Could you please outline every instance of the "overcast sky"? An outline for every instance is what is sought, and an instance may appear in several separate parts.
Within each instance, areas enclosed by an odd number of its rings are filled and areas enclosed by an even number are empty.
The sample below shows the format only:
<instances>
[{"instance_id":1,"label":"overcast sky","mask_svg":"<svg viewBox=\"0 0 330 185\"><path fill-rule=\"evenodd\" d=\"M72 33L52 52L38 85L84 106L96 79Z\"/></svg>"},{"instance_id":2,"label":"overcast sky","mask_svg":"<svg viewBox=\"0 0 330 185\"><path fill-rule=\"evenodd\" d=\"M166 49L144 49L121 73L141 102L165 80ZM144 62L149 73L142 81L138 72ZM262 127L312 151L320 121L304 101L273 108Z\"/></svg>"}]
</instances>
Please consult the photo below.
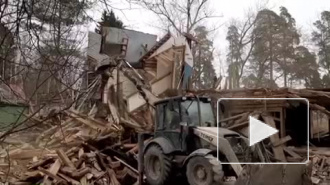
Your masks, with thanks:
<instances>
[{"instance_id":1,"label":"overcast sky","mask_svg":"<svg viewBox=\"0 0 330 185\"><path fill-rule=\"evenodd\" d=\"M298 28L302 30L304 34L309 34L313 28L312 23L320 17L320 13L324 10L330 10L330 0L270 0L266 1L262 0L210 0L209 6L216 15L222 15L219 17L208 21L208 26L213 27L219 27L219 29L210 36L214 39L214 47L225 56L227 44L225 39L226 35L228 22L234 18L243 19L249 9L254 9L258 6L267 4L267 7L279 13L279 7L282 6L286 7L291 14L296 20ZM131 6L124 0L111 0L111 6L117 8L113 10L117 16L121 18L121 19L128 28L148 33L155 34L159 36L163 34L159 26L161 26L157 21L157 17L152 13L139 7ZM106 7L103 5L99 5L94 8L91 14L96 21L100 20L102 11ZM92 32L95 27L94 22L89 28Z\"/></svg>"}]
</instances>

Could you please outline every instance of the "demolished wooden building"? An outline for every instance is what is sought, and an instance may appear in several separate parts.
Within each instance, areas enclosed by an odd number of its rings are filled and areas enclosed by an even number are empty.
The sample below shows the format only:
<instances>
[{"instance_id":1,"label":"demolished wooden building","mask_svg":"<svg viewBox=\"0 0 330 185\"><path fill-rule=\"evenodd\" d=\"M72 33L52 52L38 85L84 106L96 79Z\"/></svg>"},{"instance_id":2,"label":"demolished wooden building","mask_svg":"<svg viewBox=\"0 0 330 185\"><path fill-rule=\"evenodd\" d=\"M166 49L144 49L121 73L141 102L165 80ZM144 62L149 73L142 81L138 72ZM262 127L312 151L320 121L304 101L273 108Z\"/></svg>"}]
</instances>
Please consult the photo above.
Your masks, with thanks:
<instances>
[{"instance_id":1,"label":"demolished wooden building","mask_svg":"<svg viewBox=\"0 0 330 185\"><path fill-rule=\"evenodd\" d=\"M210 96L215 100L222 98L226 99L227 98L270 98L266 105L256 101L255 104L251 104L251 101L245 102L242 100L236 103L232 103L227 111L220 113L220 117L230 117L244 112L265 111L270 113L276 117L276 121L278 122L277 127L280 131L280 136L285 137L287 132L293 132L290 130L307 132L306 127L308 118L309 120L309 135L312 142L318 140L326 139L330 133L330 124L329 120L330 112L330 91L306 89L296 89L283 88L279 89L251 89L229 90L223 90L219 91L211 90L203 90L195 92L196 93ZM301 99L301 104L298 106L305 107L309 106L309 115L305 112L290 112L290 99ZM289 128L293 126L288 124L293 122L299 124L293 128ZM278 98L282 100L270 100Z\"/></svg>"}]
</instances>

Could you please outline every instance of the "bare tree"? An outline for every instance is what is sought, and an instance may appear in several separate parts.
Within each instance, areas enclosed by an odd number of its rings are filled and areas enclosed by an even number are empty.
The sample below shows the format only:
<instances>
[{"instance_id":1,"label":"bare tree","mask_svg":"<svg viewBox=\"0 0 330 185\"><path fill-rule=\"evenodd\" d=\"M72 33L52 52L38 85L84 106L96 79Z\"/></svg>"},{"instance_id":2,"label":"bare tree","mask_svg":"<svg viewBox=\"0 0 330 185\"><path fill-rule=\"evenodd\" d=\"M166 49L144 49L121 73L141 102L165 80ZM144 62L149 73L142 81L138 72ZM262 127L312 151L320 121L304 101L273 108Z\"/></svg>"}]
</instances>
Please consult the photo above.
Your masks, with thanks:
<instances>
[{"instance_id":1,"label":"bare tree","mask_svg":"<svg viewBox=\"0 0 330 185\"><path fill-rule=\"evenodd\" d=\"M245 66L251 57L252 52L254 47L254 36L252 33L256 20L256 13L250 12L245 16L246 20L233 20L228 27L227 37L226 38L229 43L229 52L227 55L227 61L229 65L228 69L229 81L229 88L240 88L240 82L244 73Z\"/></svg>"},{"instance_id":2,"label":"bare tree","mask_svg":"<svg viewBox=\"0 0 330 185\"><path fill-rule=\"evenodd\" d=\"M32 1L20 0L7 0L0 2L0 22L1 26L0 47L0 63L3 68L0 78L0 84L1 88L6 87L15 98L15 102L20 102L31 105L29 115L22 121L18 121L9 126L6 130L0 137L2 139L9 134L23 130L35 125L26 126L25 123L29 122L30 118L40 113L56 99L58 101L60 109L69 109L75 101L79 101L75 96L80 93L84 93L84 89L78 88L83 74L81 69L84 60L83 51L83 36L77 26L83 24L88 20L88 16L85 11L90 2L88 1L70 1L58 0L52 1L36 0ZM19 117L25 117L23 114Z\"/></svg>"},{"instance_id":3,"label":"bare tree","mask_svg":"<svg viewBox=\"0 0 330 185\"><path fill-rule=\"evenodd\" d=\"M173 29L180 33L187 32L185 33L190 33L199 25L204 21L211 18L220 17L213 14L215 13L208 7L209 0L132 0L129 2L136 3L141 5L145 8L155 13L166 26L167 29Z\"/></svg>"}]
</instances>

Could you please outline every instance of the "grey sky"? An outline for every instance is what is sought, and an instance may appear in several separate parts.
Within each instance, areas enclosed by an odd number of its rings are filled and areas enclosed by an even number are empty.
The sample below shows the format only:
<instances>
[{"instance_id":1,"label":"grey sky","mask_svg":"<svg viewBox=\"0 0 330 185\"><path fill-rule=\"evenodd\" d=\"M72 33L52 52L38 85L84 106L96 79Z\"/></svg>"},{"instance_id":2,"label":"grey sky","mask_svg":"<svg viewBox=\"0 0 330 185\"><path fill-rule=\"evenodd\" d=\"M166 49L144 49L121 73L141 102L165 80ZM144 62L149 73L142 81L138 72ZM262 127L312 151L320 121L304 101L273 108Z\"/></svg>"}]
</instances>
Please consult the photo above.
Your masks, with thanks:
<instances>
[{"instance_id":1,"label":"grey sky","mask_svg":"<svg viewBox=\"0 0 330 185\"><path fill-rule=\"evenodd\" d=\"M226 52L227 44L225 40L227 30L226 25L234 18L243 19L249 9L256 9L257 6L261 6L267 3L267 7L277 12L278 12L280 6L285 6L291 14L296 20L298 28L301 29L304 34L309 34L313 28L312 24L320 15L323 10L330 10L330 0L210 0L209 8L217 15L221 15L221 17L212 19L206 24L211 27L217 27L222 25L216 32L211 35L212 39L214 39L214 45L218 52L222 53L222 59ZM116 7L115 11L116 15L122 19L124 23L128 28L162 36L163 33L159 27L161 26L157 21L157 16L146 10L135 6L131 6L127 3L122 3L126 0L111 0L111 6ZM100 20L101 14L105 6L103 5L95 6L92 16L95 20ZM95 24L93 24L89 27L90 31L94 30ZM219 66L216 63L216 68Z\"/></svg>"}]
</instances>

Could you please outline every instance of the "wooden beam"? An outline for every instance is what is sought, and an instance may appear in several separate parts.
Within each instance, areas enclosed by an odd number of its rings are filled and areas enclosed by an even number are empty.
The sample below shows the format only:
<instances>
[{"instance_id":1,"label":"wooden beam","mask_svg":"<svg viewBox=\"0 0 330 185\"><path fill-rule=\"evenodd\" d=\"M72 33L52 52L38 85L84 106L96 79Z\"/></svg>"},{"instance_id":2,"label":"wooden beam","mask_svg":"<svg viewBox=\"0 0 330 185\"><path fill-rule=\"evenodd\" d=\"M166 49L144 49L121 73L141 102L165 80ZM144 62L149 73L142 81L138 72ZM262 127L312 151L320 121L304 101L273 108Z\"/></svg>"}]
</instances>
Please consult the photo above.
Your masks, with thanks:
<instances>
[{"instance_id":1,"label":"wooden beam","mask_svg":"<svg viewBox=\"0 0 330 185\"><path fill-rule=\"evenodd\" d=\"M59 159L56 159L56 160L51 166L48 171L52 174L54 175L58 175L57 174L61 166L61 163ZM44 177L44 181L47 181L48 177L48 175L45 175Z\"/></svg>"},{"instance_id":2,"label":"wooden beam","mask_svg":"<svg viewBox=\"0 0 330 185\"><path fill-rule=\"evenodd\" d=\"M280 136L283 137L286 135L286 131L285 118L285 110L283 107L280 112Z\"/></svg>"},{"instance_id":3,"label":"wooden beam","mask_svg":"<svg viewBox=\"0 0 330 185\"><path fill-rule=\"evenodd\" d=\"M65 181L61 178L56 175L55 175L51 173L45 169L39 166L38 169L39 171L46 175L47 175L57 181L58 183L63 182L65 183L66 185L67 183L64 182L67 182Z\"/></svg>"},{"instance_id":4,"label":"wooden beam","mask_svg":"<svg viewBox=\"0 0 330 185\"><path fill-rule=\"evenodd\" d=\"M165 55L161 55L157 56L157 62L162 62L164 65L169 66L169 63L167 62L173 62L173 59L170 58Z\"/></svg>"},{"instance_id":5,"label":"wooden beam","mask_svg":"<svg viewBox=\"0 0 330 185\"><path fill-rule=\"evenodd\" d=\"M280 139L274 142L272 142L273 147L277 147L284 144L292 139L290 136L286 136L286 137Z\"/></svg>"},{"instance_id":6,"label":"wooden beam","mask_svg":"<svg viewBox=\"0 0 330 185\"><path fill-rule=\"evenodd\" d=\"M273 152L276 159L278 159L283 162L286 162L286 158L284 153L283 146L280 145L276 147L271 147L273 148ZM274 119L270 116L266 115L262 115L263 120L270 126L276 129L276 125ZM275 134L271 136L270 135L270 139L272 143L274 143L280 139L279 136L279 134Z\"/></svg>"},{"instance_id":7,"label":"wooden beam","mask_svg":"<svg viewBox=\"0 0 330 185\"><path fill-rule=\"evenodd\" d=\"M61 160L64 165L65 163L65 165L74 169L76 169L76 168L72 162L64 152L62 149L58 149L57 151L56 149L56 152Z\"/></svg>"},{"instance_id":8,"label":"wooden beam","mask_svg":"<svg viewBox=\"0 0 330 185\"><path fill-rule=\"evenodd\" d=\"M232 120L234 120L240 118L244 116L247 116L245 115L250 113L242 113L238 115L237 115L227 118L223 119L218 122L222 123L220 122L226 122Z\"/></svg>"},{"instance_id":9,"label":"wooden beam","mask_svg":"<svg viewBox=\"0 0 330 185\"><path fill-rule=\"evenodd\" d=\"M243 128L249 125L249 121L247 121L237 124L235 124L227 128L230 130L238 130Z\"/></svg>"},{"instance_id":10,"label":"wooden beam","mask_svg":"<svg viewBox=\"0 0 330 185\"><path fill-rule=\"evenodd\" d=\"M293 158L302 159L302 157L291 149L287 147L286 148L285 146L284 151L293 157Z\"/></svg>"}]
</instances>

